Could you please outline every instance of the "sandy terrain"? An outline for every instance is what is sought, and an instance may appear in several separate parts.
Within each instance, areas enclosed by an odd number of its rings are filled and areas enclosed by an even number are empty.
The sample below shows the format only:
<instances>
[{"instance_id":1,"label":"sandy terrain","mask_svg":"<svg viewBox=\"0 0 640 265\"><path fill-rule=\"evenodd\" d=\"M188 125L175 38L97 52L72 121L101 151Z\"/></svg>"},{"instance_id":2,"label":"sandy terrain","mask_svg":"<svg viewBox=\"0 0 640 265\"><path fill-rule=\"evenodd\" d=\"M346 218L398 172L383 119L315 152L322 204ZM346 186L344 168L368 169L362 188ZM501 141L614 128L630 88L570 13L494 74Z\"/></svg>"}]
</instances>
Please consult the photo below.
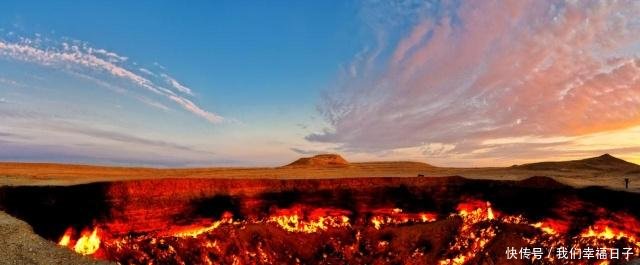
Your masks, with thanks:
<instances>
[{"instance_id":1,"label":"sandy terrain","mask_svg":"<svg viewBox=\"0 0 640 265\"><path fill-rule=\"evenodd\" d=\"M624 178L631 179L629 191L640 192L640 166L606 155L599 157L573 161L559 162L547 162L501 168L497 167L485 168L458 168L436 167L428 164L415 162L379 162L349 163L342 165L290 166L267 168L190 168L168 169L119 167L34 163L0 163L0 185L69 185L105 181L175 178L215 178L248 179L264 178L269 179L345 178L362 177L415 177L420 174L430 177L445 176L462 176L467 178L509 180L519 180L533 176L549 176L562 183L576 187L595 186L604 186L613 189L624 189Z\"/></svg>"},{"instance_id":2,"label":"sandy terrain","mask_svg":"<svg viewBox=\"0 0 640 265\"><path fill-rule=\"evenodd\" d=\"M87 264L113 264L108 262L98 261L82 257L68 249L57 247L53 242L46 240L35 234L28 224L5 213L0 210L0 247L0 264L14 265L17 264L25 265L38 264L57 264L64 265Z\"/></svg>"},{"instance_id":3,"label":"sandy terrain","mask_svg":"<svg viewBox=\"0 0 640 265\"><path fill-rule=\"evenodd\" d=\"M14 163L10 162L0 163L0 186L20 186L69 185L109 181L120 181L154 179L279 179L321 179L371 177L416 177L421 174L426 177L457 176L474 179L520 180L534 176L548 176L560 182L574 187L601 186L616 190L624 190L624 178L630 178L630 187L627 191L640 192L640 166L606 155L582 160L559 162L545 162L501 168L454 168L436 167L425 163L409 162L383 162L349 163L338 157L325 156L320 159L304 159L286 166L270 168L191 168L169 169L147 168L113 167L35 163ZM51 264L52 259L60 262L57 264L98 264L98 262L77 255L67 249L57 247L54 243L36 235L28 224L0 211L0 264Z\"/></svg>"}]
</instances>

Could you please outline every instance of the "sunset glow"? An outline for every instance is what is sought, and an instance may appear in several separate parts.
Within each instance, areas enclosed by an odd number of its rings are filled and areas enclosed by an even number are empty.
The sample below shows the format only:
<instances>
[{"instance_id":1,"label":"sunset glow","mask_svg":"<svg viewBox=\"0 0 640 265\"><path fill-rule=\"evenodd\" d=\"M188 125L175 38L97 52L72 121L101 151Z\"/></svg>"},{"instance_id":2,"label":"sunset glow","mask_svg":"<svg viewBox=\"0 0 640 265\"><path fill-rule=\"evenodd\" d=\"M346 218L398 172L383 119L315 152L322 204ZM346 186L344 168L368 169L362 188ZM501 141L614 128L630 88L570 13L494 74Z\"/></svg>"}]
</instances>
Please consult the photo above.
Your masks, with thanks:
<instances>
[{"instance_id":1,"label":"sunset glow","mask_svg":"<svg viewBox=\"0 0 640 265\"><path fill-rule=\"evenodd\" d=\"M609 153L632 162L640 163L640 4L636 1L530 1L499 2L455 1L400 1L394 4L374 1L297 3L292 5L238 5L230 3L156 4L147 0L136 3L41 3L37 6L17 1L3 5L0 16L0 161L52 162L181 167L279 165L300 156L321 153L341 153L355 161L412 160L445 166L503 166L545 160L569 160ZM164 21L167 16L185 18L179 21Z\"/></svg>"}]
</instances>

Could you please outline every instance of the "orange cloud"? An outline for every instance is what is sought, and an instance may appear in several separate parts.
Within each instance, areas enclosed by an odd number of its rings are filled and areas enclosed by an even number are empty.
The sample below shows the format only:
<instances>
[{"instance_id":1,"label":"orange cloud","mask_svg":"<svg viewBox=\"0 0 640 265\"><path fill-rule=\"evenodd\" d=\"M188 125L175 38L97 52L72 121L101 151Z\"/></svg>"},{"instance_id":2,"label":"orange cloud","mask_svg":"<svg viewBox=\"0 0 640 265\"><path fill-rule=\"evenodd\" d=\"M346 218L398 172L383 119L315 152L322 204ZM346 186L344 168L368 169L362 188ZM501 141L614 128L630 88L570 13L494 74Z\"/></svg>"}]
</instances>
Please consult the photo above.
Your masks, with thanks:
<instances>
[{"instance_id":1,"label":"orange cloud","mask_svg":"<svg viewBox=\"0 0 640 265\"><path fill-rule=\"evenodd\" d=\"M488 139L529 136L544 137L577 136L640 126L640 32L640 5L632 1L531 1L464 1L458 6L428 14L403 38L399 39L388 57L380 60L383 71L362 75L369 79L349 82L329 95L321 106L331 126L325 132L308 135L310 141L340 143L343 150L360 151L380 151L421 146L432 143L456 146L446 151L451 154L469 153L485 148L481 143ZM538 148L539 145L528 145L521 148Z\"/></svg>"}]
</instances>

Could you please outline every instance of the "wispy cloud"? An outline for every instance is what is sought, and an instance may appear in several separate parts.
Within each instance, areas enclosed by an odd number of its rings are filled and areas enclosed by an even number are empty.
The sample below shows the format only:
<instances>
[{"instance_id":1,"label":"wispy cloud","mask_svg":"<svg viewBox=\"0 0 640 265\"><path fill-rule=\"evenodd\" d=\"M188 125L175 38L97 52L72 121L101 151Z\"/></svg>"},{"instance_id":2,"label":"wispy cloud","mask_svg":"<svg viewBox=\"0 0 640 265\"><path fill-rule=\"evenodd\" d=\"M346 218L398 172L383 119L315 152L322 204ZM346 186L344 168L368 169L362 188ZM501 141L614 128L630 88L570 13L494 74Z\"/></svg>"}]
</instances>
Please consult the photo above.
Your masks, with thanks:
<instances>
[{"instance_id":1,"label":"wispy cloud","mask_svg":"<svg viewBox=\"0 0 640 265\"><path fill-rule=\"evenodd\" d=\"M293 147L289 149L297 154L304 155L314 155L324 153L326 153L326 151L322 150L310 150L298 148Z\"/></svg>"},{"instance_id":2,"label":"wispy cloud","mask_svg":"<svg viewBox=\"0 0 640 265\"><path fill-rule=\"evenodd\" d=\"M200 153L212 155L212 152L203 151L193 147L176 143L140 137L132 134L109 130L86 126L79 126L69 123L58 122L54 124L48 124L47 128L52 131L55 131L61 133L70 133L102 139L120 142L126 144L135 144L145 146L156 147Z\"/></svg>"},{"instance_id":3,"label":"wispy cloud","mask_svg":"<svg viewBox=\"0 0 640 265\"><path fill-rule=\"evenodd\" d=\"M191 89L183 85L175 79L172 77L166 74L161 74L161 75L165 80L168 83L173 87L179 91L186 94L191 95L193 95Z\"/></svg>"},{"instance_id":4,"label":"wispy cloud","mask_svg":"<svg viewBox=\"0 0 640 265\"><path fill-rule=\"evenodd\" d=\"M158 76L155 73L145 68L139 68L139 71L150 76Z\"/></svg>"},{"instance_id":5,"label":"wispy cloud","mask_svg":"<svg viewBox=\"0 0 640 265\"><path fill-rule=\"evenodd\" d=\"M78 163L131 166L189 167L200 166L223 165L238 165L238 161L223 159L195 157L191 157L180 154L162 153L152 154L135 150L129 150L123 153L122 150L118 150L110 146L84 146L68 144L32 144L28 145L12 142L7 142L0 139L0 142L3 147L0 151L0 160L5 161L51 162L54 156L56 162L65 163ZM101 152L95 152L95 148L100 148Z\"/></svg>"},{"instance_id":6,"label":"wispy cloud","mask_svg":"<svg viewBox=\"0 0 640 265\"><path fill-rule=\"evenodd\" d=\"M14 80L9 79L1 77L0 78L0 84L4 84L13 86L14 87L22 87L25 85L21 83Z\"/></svg>"},{"instance_id":7,"label":"wispy cloud","mask_svg":"<svg viewBox=\"0 0 640 265\"><path fill-rule=\"evenodd\" d=\"M188 99L174 95L169 95L170 99L178 103L191 112L207 120L212 123L218 123L223 121L223 118L213 113L208 112L203 110L191 101Z\"/></svg>"},{"instance_id":8,"label":"wispy cloud","mask_svg":"<svg viewBox=\"0 0 640 265\"><path fill-rule=\"evenodd\" d=\"M380 65L374 69L361 63L360 68L369 71L345 82L344 86L330 91L320 107L331 126L326 131L310 135L306 139L319 142L341 143L343 150L373 152L429 145L448 146L442 152L450 154L469 154L484 149L484 141L490 139L530 136L544 138L562 136L572 137L640 126L640 38L640 3L636 1L532 1L464 1L458 4L443 4L437 9L427 7L422 14L411 14L413 29L394 42L387 44L386 57L378 59ZM518 150L493 146L496 156ZM399 4L396 11L402 13L407 5ZM393 35L392 31L380 35Z\"/></svg>"},{"instance_id":9,"label":"wispy cloud","mask_svg":"<svg viewBox=\"0 0 640 265\"><path fill-rule=\"evenodd\" d=\"M81 73L75 72L68 72L73 76L88 80L98 85L120 94L128 94L128 90L120 86L102 80L93 76ZM165 111L169 111L170 109L168 106L150 98L148 96L137 94L131 94L132 97L148 106L156 108Z\"/></svg>"},{"instance_id":10,"label":"wispy cloud","mask_svg":"<svg viewBox=\"0 0 640 265\"><path fill-rule=\"evenodd\" d=\"M0 40L0 56L49 67L63 68L69 71L99 71L130 82L135 85L171 101L188 111L212 123L220 123L224 118L212 112L205 110L189 99L179 94L192 95L192 91L172 77L166 74L162 74L163 80L169 84L174 90L164 87L142 75L126 65L128 58L106 50L94 48L85 43L75 41L63 42L58 46L43 42L40 38L31 39L27 38L19 38L15 41ZM144 73L151 72L145 69ZM159 75L151 74L151 77Z\"/></svg>"},{"instance_id":11,"label":"wispy cloud","mask_svg":"<svg viewBox=\"0 0 640 265\"><path fill-rule=\"evenodd\" d=\"M174 166L197 165L208 165L221 162L216 154L201 146L194 146L175 142L168 139L158 139L148 136L143 136L138 133L132 133L118 127L101 125L92 125L85 122L51 117L43 113L32 113L25 115L9 115L5 112L0 114L7 123L0 125L0 142L3 146L0 151L0 160L31 161L40 161L79 162ZM50 141L56 139L55 143ZM46 134L41 133L46 130Z\"/></svg>"}]
</instances>

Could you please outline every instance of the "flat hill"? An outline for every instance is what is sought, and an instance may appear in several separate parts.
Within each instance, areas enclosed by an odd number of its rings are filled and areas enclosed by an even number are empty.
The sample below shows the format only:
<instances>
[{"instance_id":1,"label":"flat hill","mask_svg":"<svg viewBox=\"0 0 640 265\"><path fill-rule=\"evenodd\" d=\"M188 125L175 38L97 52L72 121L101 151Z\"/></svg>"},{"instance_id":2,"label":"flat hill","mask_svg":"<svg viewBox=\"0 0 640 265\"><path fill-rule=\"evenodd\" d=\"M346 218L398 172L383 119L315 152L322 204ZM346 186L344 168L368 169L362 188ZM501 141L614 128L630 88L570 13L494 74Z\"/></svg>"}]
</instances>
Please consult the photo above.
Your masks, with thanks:
<instances>
[{"instance_id":1,"label":"flat hill","mask_svg":"<svg viewBox=\"0 0 640 265\"><path fill-rule=\"evenodd\" d=\"M337 154L322 154L311 157L304 157L297 160L285 166L286 167L344 167L349 165L348 161L339 155Z\"/></svg>"},{"instance_id":2,"label":"flat hill","mask_svg":"<svg viewBox=\"0 0 640 265\"><path fill-rule=\"evenodd\" d=\"M606 154L596 157L578 160L551 162L543 162L526 164L515 166L515 168L531 170L552 170L565 171L572 170L570 171L581 170L606 171L631 172L640 170L640 165L635 164L615 157L609 154Z\"/></svg>"},{"instance_id":3,"label":"flat hill","mask_svg":"<svg viewBox=\"0 0 640 265\"><path fill-rule=\"evenodd\" d=\"M304 157L279 168L308 168L312 169L331 168L342 168L347 167L355 169L386 169L390 170L395 169L401 169L418 170L432 168L436 167L426 163L410 161L389 161L367 162L359 162L351 163L338 154L320 154L312 157Z\"/></svg>"}]
</instances>

